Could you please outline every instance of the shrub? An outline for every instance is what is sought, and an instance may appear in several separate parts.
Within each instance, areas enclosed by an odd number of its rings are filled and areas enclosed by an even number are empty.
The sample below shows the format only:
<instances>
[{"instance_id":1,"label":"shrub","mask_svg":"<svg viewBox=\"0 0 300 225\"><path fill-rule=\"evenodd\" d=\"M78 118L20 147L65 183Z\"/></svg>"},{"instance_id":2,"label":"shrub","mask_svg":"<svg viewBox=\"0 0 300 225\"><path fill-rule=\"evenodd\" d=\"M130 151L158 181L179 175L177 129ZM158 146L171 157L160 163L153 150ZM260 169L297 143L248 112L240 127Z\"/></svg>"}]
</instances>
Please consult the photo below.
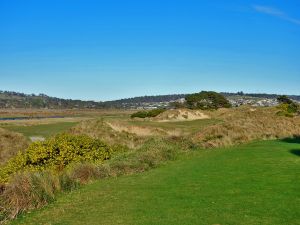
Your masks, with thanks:
<instances>
[{"instance_id":1,"label":"shrub","mask_svg":"<svg viewBox=\"0 0 300 225\"><path fill-rule=\"evenodd\" d=\"M296 114L297 113L299 109L299 105L293 102L289 103L290 104L286 103L283 103L281 104L277 107L280 111L277 112L277 115L285 116L289 117L293 117L295 113Z\"/></svg>"},{"instance_id":2,"label":"shrub","mask_svg":"<svg viewBox=\"0 0 300 225\"><path fill-rule=\"evenodd\" d=\"M229 108L232 106L231 105L227 99L222 95L218 93L210 91L201 91L203 92L187 95L186 98L186 103L188 108L193 109L199 109L206 110L222 108Z\"/></svg>"},{"instance_id":3,"label":"shrub","mask_svg":"<svg viewBox=\"0 0 300 225\"><path fill-rule=\"evenodd\" d=\"M163 112L167 110L165 109L152 109L154 110L146 111L140 111L135 113L131 115L131 118L140 118L155 117L162 113Z\"/></svg>"},{"instance_id":4,"label":"shrub","mask_svg":"<svg viewBox=\"0 0 300 225\"><path fill-rule=\"evenodd\" d=\"M0 173L0 182L7 182L9 176L19 171L41 171L47 169L51 169L57 171L61 170L71 163L86 161L92 162L97 161L102 161L110 158L112 153L112 149L98 139L94 139L87 136L76 136L68 134L60 134L46 141L33 143L23 152L19 152L17 156L8 161L6 165L4 165Z\"/></svg>"},{"instance_id":5,"label":"shrub","mask_svg":"<svg viewBox=\"0 0 300 225\"><path fill-rule=\"evenodd\" d=\"M294 102L285 95L282 95L278 97L277 100L279 103L286 104L290 104Z\"/></svg>"},{"instance_id":6,"label":"shrub","mask_svg":"<svg viewBox=\"0 0 300 225\"><path fill-rule=\"evenodd\" d=\"M131 117L132 118L146 118L148 114L148 112L146 111L139 111L137 112L132 114Z\"/></svg>"}]
</instances>

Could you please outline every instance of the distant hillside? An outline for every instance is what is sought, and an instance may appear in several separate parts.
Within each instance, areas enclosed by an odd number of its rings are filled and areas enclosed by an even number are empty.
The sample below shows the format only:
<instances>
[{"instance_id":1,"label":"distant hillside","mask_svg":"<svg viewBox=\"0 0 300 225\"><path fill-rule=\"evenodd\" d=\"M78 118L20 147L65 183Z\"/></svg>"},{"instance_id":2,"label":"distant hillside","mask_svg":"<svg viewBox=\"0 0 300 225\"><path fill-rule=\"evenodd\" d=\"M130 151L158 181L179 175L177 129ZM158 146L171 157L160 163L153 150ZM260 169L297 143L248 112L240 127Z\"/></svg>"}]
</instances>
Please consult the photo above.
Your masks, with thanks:
<instances>
[{"instance_id":1,"label":"distant hillside","mask_svg":"<svg viewBox=\"0 0 300 225\"><path fill-rule=\"evenodd\" d=\"M21 93L9 91L0 91L0 108L39 108L60 109L83 108L99 108L104 107L100 103L92 101L83 101L79 100L63 99L54 97L50 97L44 94L35 95L35 94L28 95L28 94Z\"/></svg>"},{"instance_id":2,"label":"distant hillside","mask_svg":"<svg viewBox=\"0 0 300 225\"><path fill-rule=\"evenodd\" d=\"M57 98L48 96L44 94L34 95L36 94L27 94L10 91L0 91L0 108L38 108L61 109L85 109L92 108L96 109L109 108L126 108L153 107L164 107L168 106L168 103L185 97L188 94L173 94L167 95L145 96L103 102L87 101ZM238 92L236 93L220 93L229 99L235 97L249 97L267 99L275 99L280 95L272 94L266 94L248 93ZM300 96L290 95L289 97L292 99L300 102Z\"/></svg>"},{"instance_id":3,"label":"distant hillside","mask_svg":"<svg viewBox=\"0 0 300 225\"><path fill-rule=\"evenodd\" d=\"M153 103L168 102L175 101L179 99L183 98L187 95L185 94L172 94L168 95L164 95L148 96L143 96L131 98L123 99L112 101L108 101L101 103L109 107L124 107L127 105L142 105L145 103Z\"/></svg>"}]
</instances>

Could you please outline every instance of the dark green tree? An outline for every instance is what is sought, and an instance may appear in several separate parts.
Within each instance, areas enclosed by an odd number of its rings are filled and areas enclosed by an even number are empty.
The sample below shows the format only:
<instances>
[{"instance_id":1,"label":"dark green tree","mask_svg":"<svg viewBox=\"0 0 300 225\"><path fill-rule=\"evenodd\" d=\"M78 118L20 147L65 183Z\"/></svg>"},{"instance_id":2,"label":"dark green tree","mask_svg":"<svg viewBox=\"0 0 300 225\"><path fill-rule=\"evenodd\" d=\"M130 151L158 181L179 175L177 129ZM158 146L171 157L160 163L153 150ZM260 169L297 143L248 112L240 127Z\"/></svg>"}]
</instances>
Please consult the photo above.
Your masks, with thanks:
<instances>
[{"instance_id":1,"label":"dark green tree","mask_svg":"<svg viewBox=\"0 0 300 225\"><path fill-rule=\"evenodd\" d=\"M227 99L222 95L218 93L211 91L201 91L203 92L187 95L185 99L186 99L186 103L188 108L193 109L204 109L202 110L211 109L225 108L229 108L232 106L231 105Z\"/></svg>"},{"instance_id":2,"label":"dark green tree","mask_svg":"<svg viewBox=\"0 0 300 225\"><path fill-rule=\"evenodd\" d=\"M277 97L277 101L280 103L286 104L290 104L294 102L293 101L285 95L280 95L282 96Z\"/></svg>"}]
</instances>

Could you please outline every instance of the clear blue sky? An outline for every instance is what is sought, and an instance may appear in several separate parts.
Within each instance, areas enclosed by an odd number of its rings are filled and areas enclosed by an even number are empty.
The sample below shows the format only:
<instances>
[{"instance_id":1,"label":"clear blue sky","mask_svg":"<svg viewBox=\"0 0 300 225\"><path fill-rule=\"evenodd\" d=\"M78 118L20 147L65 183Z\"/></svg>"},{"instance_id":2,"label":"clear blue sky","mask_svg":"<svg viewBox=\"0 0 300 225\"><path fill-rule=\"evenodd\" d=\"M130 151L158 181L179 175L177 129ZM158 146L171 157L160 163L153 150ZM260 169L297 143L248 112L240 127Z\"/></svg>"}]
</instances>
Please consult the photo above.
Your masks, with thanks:
<instances>
[{"instance_id":1,"label":"clear blue sky","mask_svg":"<svg viewBox=\"0 0 300 225\"><path fill-rule=\"evenodd\" d=\"M237 0L231 1L213 0L93 0L0 0L0 90L11 90L29 93L43 93L58 97L81 99L106 100L144 95L197 92L203 90L256 92L300 94L300 1L292 0Z\"/></svg>"}]
</instances>

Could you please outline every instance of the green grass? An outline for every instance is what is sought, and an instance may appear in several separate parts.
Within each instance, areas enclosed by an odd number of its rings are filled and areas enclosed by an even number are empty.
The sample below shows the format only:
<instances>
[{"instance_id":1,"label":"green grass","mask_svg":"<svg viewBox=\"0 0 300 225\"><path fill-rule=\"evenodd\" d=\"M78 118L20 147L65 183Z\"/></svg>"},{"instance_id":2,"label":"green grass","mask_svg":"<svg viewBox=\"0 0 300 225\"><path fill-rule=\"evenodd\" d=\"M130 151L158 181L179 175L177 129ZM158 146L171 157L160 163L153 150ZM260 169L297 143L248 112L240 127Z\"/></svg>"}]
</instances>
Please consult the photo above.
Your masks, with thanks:
<instances>
[{"instance_id":1,"label":"green grass","mask_svg":"<svg viewBox=\"0 0 300 225\"><path fill-rule=\"evenodd\" d=\"M221 120L213 119L202 119L201 120L185 121L169 122L165 122L145 121L129 121L130 124L134 125L150 127L167 129L168 130L179 129L186 133L193 133L198 131L202 128L222 122Z\"/></svg>"},{"instance_id":2,"label":"green grass","mask_svg":"<svg viewBox=\"0 0 300 225\"><path fill-rule=\"evenodd\" d=\"M232 225L236 224L251 225L296 225L300 223L300 144L293 141L264 141L227 149L209 150L201 150L193 152L163 166L145 173L98 181L83 187L71 193L58 196L57 201L42 209L21 216L11 224L90 224L123 224L158 225L213 224Z\"/></svg>"},{"instance_id":3,"label":"green grass","mask_svg":"<svg viewBox=\"0 0 300 225\"><path fill-rule=\"evenodd\" d=\"M17 132L22 134L27 137L38 136L44 137L46 138L56 134L60 132L62 132L76 125L78 123L76 122L59 122L61 123L45 124L38 125L22 126L8 126L2 127L8 130Z\"/></svg>"}]
</instances>

